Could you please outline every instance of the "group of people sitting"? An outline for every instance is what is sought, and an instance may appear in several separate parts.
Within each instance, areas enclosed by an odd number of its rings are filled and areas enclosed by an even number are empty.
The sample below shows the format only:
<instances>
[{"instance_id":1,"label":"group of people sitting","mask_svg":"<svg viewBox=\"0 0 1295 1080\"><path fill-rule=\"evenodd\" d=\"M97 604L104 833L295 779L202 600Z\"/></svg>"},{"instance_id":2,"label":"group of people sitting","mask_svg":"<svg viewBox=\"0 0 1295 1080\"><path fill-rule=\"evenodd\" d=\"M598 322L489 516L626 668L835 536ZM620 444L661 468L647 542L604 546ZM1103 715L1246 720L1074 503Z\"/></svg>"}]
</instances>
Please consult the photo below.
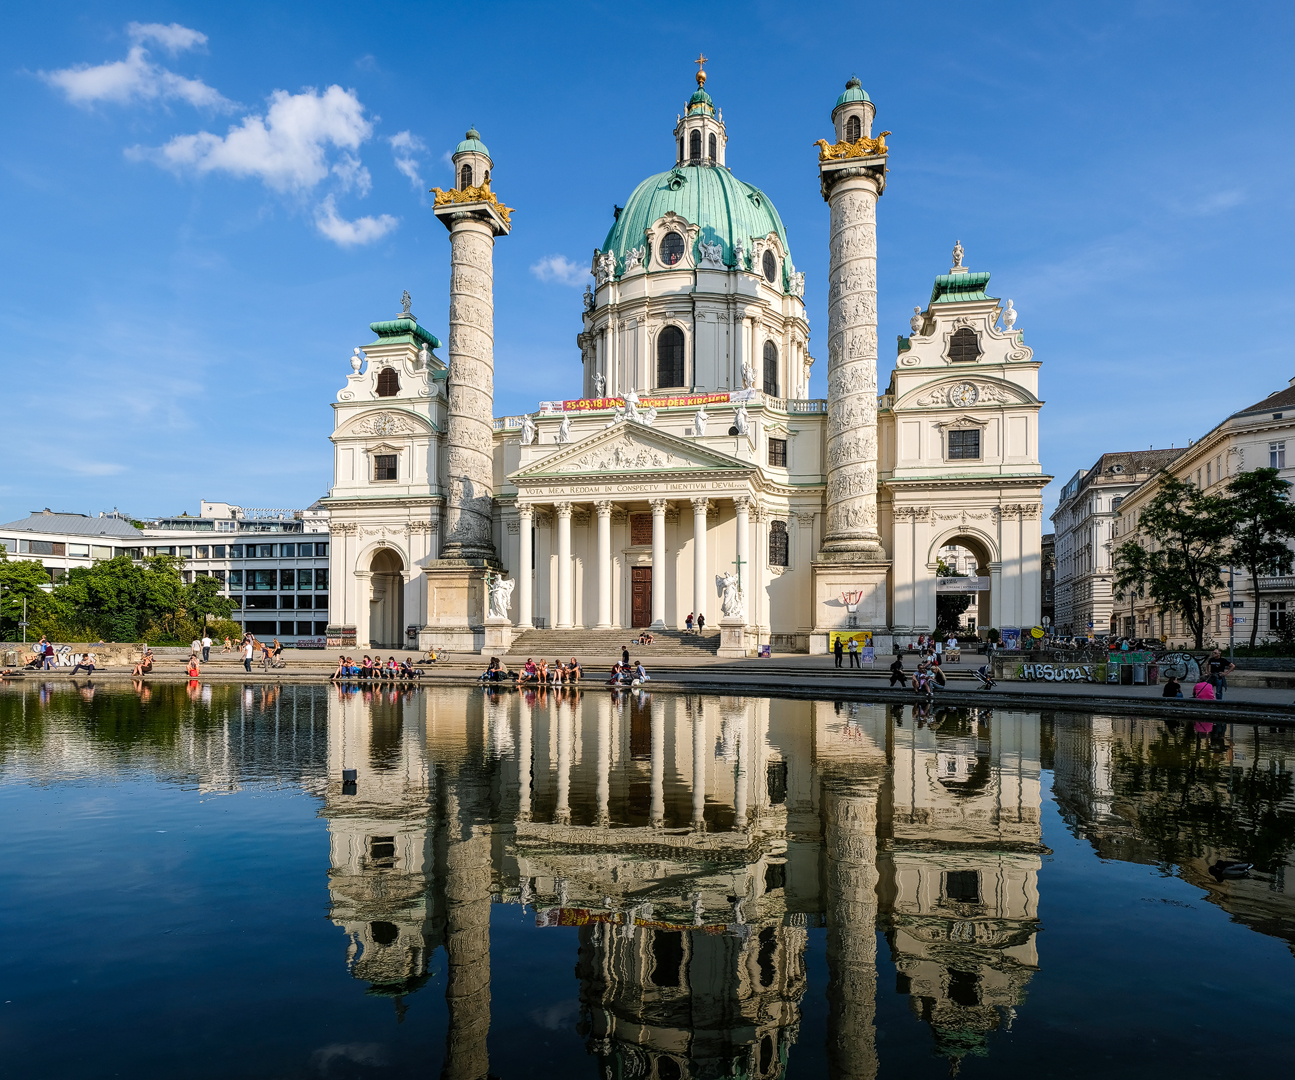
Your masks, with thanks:
<instances>
[{"instance_id":1,"label":"group of people sitting","mask_svg":"<svg viewBox=\"0 0 1295 1080\"><path fill-rule=\"evenodd\" d=\"M538 664L528 657L520 673L520 679L522 683L533 682L542 685L557 685L564 684L573 685L579 683L583 673L581 665L574 656L565 664L559 659L555 659L551 665L542 659Z\"/></svg>"},{"instance_id":2,"label":"group of people sitting","mask_svg":"<svg viewBox=\"0 0 1295 1080\"><path fill-rule=\"evenodd\" d=\"M614 665L609 678L607 685L612 686L636 686L649 681L650 677L640 661L631 662L627 659Z\"/></svg>"},{"instance_id":3,"label":"group of people sitting","mask_svg":"<svg viewBox=\"0 0 1295 1080\"><path fill-rule=\"evenodd\" d=\"M385 664L379 656L371 658L367 653L358 663L351 657L339 655L337 668L330 679L336 681L368 680L375 681L411 681L422 677L424 673L407 659L398 661L395 656L389 656Z\"/></svg>"},{"instance_id":4,"label":"group of people sitting","mask_svg":"<svg viewBox=\"0 0 1295 1080\"><path fill-rule=\"evenodd\" d=\"M637 641L640 646L650 645L654 643L654 638L652 634L645 630L638 637Z\"/></svg>"}]
</instances>

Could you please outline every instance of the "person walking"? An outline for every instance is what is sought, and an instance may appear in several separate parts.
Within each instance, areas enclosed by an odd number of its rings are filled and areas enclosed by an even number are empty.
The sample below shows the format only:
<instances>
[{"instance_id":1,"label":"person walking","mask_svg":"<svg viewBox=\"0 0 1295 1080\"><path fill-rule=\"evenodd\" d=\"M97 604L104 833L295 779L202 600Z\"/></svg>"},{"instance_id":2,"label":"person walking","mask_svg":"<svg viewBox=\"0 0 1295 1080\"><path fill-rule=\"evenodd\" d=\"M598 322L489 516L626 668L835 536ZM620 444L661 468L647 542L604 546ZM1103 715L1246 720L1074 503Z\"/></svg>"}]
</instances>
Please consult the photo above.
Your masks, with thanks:
<instances>
[{"instance_id":1,"label":"person walking","mask_svg":"<svg viewBox=\"0 0 1295 1080\"><path fill-rule=\"evenodd\" d=\"M694 624L694 613L690 612L685 621L686 632L691 633L693 632Z\"/></svg>"},{"instance_id":2,"label":"person walking","mask_svg":"<svg viewBox=\"0 0 1295 1080\"><path fill-rule=\"evenodd\" d=\"M213 642L208 633L204 632L201 642L202 660L204 664L209 662L210 652Z\"/></svg>"},{"instance_id":3,"label":"person walking","mask_svg":"<svg viewBox=\"0 0 1295 1080\"><path fill-rule=\"evenodd\" d=\"M895 659L890 666L890 677L889 686L894 687L897 683L901 688L907 686L907 674L903 666L903 661L902 654L897 654Z\"/></svg>"},{"instance_id":4,"label":"person walking","mask_svg":"<svg viewBox=\"0 0 1295 1080\"><path fill-rule=\"evenodd\" d=\"M851 668L861 668L858 641L852 636L849 640L848 650L849 654Z\"/></svg>"},{"instance_id":5,"label":"person walking","mask_svg":"<svg viewBox=\"0 0 1295 1080\"><path fill-rule=\"evenodd\" d=\"M841 637L837 635L834 642L833 651L835 662L835 668L842 668L843 651L844 653Z\"/></svg>"},{"instance_id":6,"label":"person walking","mask_svg":"<svg viewBox=\"0 0 1295 1080\"><path fill-rule=\"evenodd\" d=\"M1227 686L1226 675L1235 669L1235 665L1221 655L1221 650L1217 648L1212 651L1206 662L1207 673L1210 682L1214 685L1216 700L1222 700Z\"/></svg>"},{"instance_id":7,"label":"person walking","mask_svg":"<svg viewBox=\"0 0 1295 1080\"><path fill-rule=\"evenodd\" d=\"M242 658L244 666L246 672L250 674L252 670L253 646L251 636L246 636L243 641L242 648Z\"/></svg>"},{"instance_id":8,"label":"person walking","mask_svg":"<svg viewBox=\"0 0 1295 1080\"><path fill-rule=\"evenodd\" d=\"M696 622L697 626L697 632L699 635L703 633L706 621L703 613L698 613Z\"/></svg>"}]
</instances>

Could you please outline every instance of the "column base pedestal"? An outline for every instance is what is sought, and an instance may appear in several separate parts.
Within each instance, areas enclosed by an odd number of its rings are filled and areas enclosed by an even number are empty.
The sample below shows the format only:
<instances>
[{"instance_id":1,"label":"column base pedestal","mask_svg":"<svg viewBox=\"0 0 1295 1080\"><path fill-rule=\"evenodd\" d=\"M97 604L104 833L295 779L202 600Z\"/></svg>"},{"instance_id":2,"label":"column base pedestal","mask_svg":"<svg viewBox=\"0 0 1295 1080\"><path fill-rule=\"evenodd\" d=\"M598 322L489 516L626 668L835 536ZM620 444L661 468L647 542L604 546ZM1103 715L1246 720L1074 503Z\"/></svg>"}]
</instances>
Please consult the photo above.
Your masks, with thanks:
<instances>
[{"instance_id":1,"label":"column base pedestal","mask_svg":"<svg viewBox=\"0 0 1295 1080\"><path fill-rule=\"evenodd\" d=\"M501 656L507 653L511 645L514 635L514 628L511 622L506 618L488 615L485 619L484 638L482 654L497 655Z\"/></svg>"},{"instance_id":2,"label":"column base pedestal","mask_svg":"<svg viewBox=\"0 0 1295 1080\"><path fill-rule=\"evenodd\" d=\"M854 633L872 630L878 654L893 641L889 631L887 593L890 563L882 559L871 561L855 557L854 561L845 561L839 553L820 553L811 566L813 585L813 625L809 638L809 653L822 654L829 652L831 634L836 633ZM860 594L853 621L841 596L848 592Z\"/></svg>"},{"instance_id":3,"label":"column base pedestal","mask_svg":"<svg viewBox=\"0 0 1295 1080\"><path fill-rule=\"evenodd\" d=\"M485 579L488 572L501 569L497 561L484 559L439 559L427 562L424 571L428 589L427 622L420 630L418 640L420 648L479 654L486 648L486 592Z\"/></svg>"},{"instance_id":4,"label":"column base pedestal","mask_svg":"<svg viewBox=\"0 0 1295 1080\"><path fill-rule=\"evenodd\" d=\"M744 658L749 655L746 638L747 632L745 619L740 617L722 617L719 622L720 630L720 645L716 655L723 658Z\"/></svg>"}]
</instances>

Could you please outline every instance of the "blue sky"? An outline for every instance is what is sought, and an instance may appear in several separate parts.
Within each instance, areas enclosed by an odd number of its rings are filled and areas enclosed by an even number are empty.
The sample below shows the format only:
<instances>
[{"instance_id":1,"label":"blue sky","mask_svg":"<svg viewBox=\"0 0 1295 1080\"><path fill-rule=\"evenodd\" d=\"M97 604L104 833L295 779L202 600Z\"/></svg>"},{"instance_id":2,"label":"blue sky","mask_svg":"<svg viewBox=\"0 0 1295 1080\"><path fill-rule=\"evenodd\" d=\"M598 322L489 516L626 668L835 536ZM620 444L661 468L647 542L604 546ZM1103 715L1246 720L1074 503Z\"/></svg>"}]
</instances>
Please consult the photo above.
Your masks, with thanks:
<instances>
[{"instance_id":1,"label":"blue sky","mask_svg":"<svg viewBox=\"0 0 1295 1080\"><path fill-rule=\"evenodd\" d=\"M5 356L0 522L42 507L91 513L117 506L137 514L195 512L201 497L258 506L306 506L330 484L331 403L372 320L392 318L405 288L422 323L445 338L448 242L425 189L453 183L446 154L474 123L495 157L494 188L516 211L513 233L496 247L496 413L519 412L578 388L579 298L591 254L637 181L673 163L672 126L692 85L698 50L710 57L708 88L724 111L733 172L766 190L782 213L797 268L806 271L816 397L825 393L827 212L818 192L814 140L829 133L829 109L853 72L877 103L877 128L892 131L889 185L879 208L881 381L894 363L890 347L961 239L970 268L991 270L993 294L1012 298L1041 369L1043 465L1061 483L1104 451L1179 445L1295 377L1291 339L1293 34L1295 6L1274 3L952 4L282 4L9 4L0 11L0 336Z\"/></svg>"}]
</instances>

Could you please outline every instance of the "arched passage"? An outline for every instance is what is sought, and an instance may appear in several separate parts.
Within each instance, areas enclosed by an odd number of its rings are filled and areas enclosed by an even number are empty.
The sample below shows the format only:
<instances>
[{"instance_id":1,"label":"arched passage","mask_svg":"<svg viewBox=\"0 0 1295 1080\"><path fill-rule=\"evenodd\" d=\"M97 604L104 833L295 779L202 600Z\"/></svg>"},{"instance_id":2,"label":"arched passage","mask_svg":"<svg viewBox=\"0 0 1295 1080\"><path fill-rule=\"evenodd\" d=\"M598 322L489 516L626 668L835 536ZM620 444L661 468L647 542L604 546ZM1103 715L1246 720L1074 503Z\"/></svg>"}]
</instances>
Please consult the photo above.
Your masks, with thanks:
<instances>
[{"instance_id":1,"label":"arched passage","mask_svg":"<svg viewBox=\"0 0 1295 1080\"><path fill-rule=\"evenodd\" d=\"M972 593L972 602L965 612L966 620L974 619L976 636L983 637L988 628L997 626L996 600L994 586L998 565L997 550L990 538L972 530L954 529L935 537L928 553L927 566L931 581L927 626L934 628L938 625L939 602L935 582L940 575L939 569L941 561L959 577L973 576L990 580L989 590Z\"/></svg>"},{"instance_id":2,"label":"arched passage","mask_svg":"<svg viewBox=\"0 0 1295 1080\"><path fill-rule=\"evenodd\" d=\"M399 554L390 548L384 548L375 552L370 560L369 637L369 648L404 648L404 564Z\"/></svg>"}]
</instances>

